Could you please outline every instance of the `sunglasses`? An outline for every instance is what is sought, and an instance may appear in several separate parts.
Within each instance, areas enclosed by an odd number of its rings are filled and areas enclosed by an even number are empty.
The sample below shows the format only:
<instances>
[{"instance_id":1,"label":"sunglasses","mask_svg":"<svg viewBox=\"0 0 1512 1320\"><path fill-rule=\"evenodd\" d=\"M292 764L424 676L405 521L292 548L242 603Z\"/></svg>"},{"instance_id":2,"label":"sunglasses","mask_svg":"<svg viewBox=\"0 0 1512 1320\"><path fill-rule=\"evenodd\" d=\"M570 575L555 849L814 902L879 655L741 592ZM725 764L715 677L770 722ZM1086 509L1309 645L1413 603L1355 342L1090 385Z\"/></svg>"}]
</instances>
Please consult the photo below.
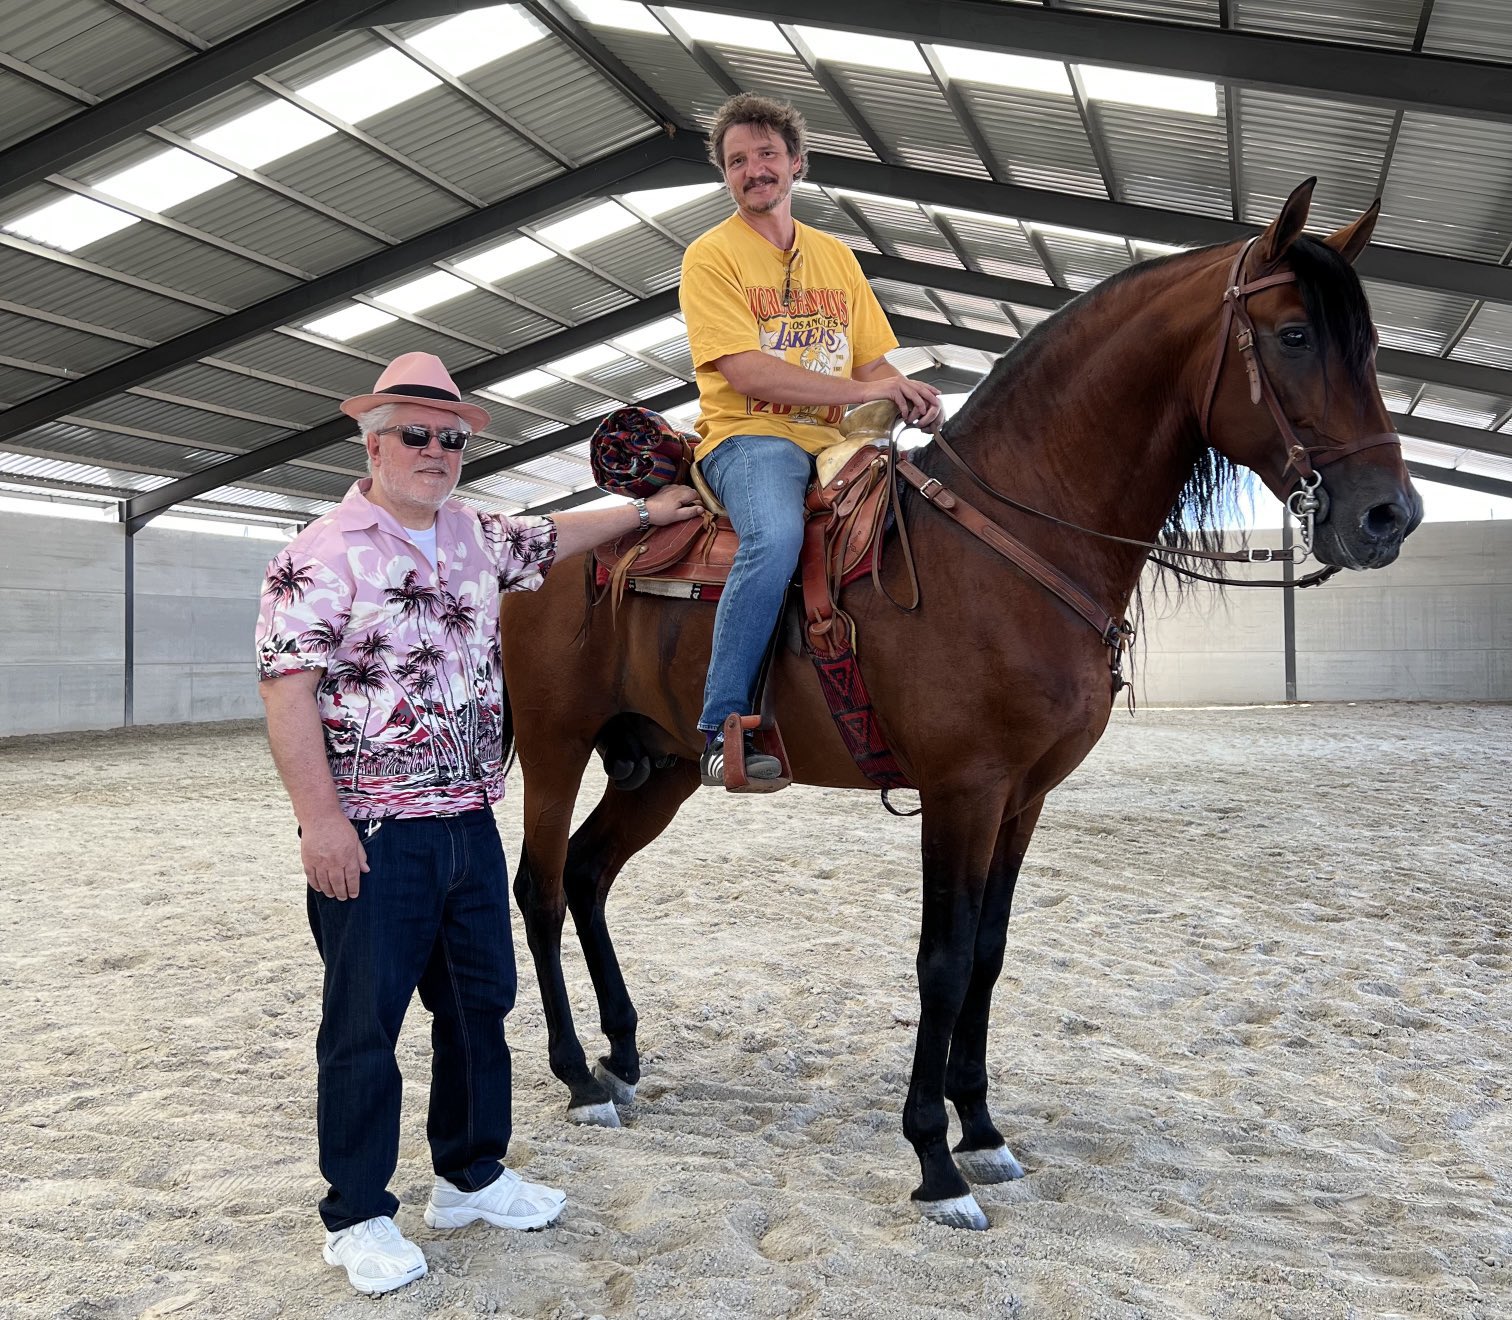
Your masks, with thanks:
<instances>
[{"instance_id":1,"label":"sunglasses","mask_svg":"<svg viewBox=\"0 0 1512 1320\"><path fill-rule=\"evenodd\" d=\"M794 269L801 261L801 251L795 246L785 263L785 269L783 289L781 299L783 309L791 314L791 306L795 287L793 277ZM797 286L797 292L801 302L802 296L802 286Z\"/></svg>"},{"instance_id":2,"label":"sunglasses","mask_svg":"<svg viewBox=\"0 0 1512 1320\"><path fill-rule=\"evenodd\" d=\"M469 432L451 428L430 428L417 424L384 428L374 434L397 433L404 446L418 450L426 447L433 436L442 449L451 452L458 452L464 449L469 437Z\"/></svg>"}]
</instances>

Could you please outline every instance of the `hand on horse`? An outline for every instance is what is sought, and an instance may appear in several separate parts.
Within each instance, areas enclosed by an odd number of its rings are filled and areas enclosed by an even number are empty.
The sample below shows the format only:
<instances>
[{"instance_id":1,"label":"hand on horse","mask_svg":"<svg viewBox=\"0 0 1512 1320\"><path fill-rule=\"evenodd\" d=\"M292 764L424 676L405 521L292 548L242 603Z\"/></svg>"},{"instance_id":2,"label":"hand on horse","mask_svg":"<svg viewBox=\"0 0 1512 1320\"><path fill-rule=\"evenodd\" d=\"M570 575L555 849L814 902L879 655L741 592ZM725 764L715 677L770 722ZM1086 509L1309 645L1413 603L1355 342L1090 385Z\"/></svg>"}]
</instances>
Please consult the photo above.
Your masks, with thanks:
<instances>
[{"instance_id":1,"label":"hand on horse","mask_svg":"<svg viewBox=\"0 0 1512 1320\"><path fill-rule=\"evenodd\" d=\"M940 417L942 408L939 392L929 384L899 375L889 375L867 382L867 402L889 398L896 406L904 423L923 429L931 428Z\"/></svg>"},{"instance_id":2,"label":"hand on horse","mask_svg":"<svg viewBox=\"0 0 1512 1320\"><path fill-rule=\"evenodd\" d=\"M701 508L701 500L697 491L686 485L670 485L659 490L646 500L646 508L653 526L660 526L683 521L698 516Z\"/></svg>"},{"instance_id":3,"label":"hand on horse","mask_svg":"<svg viewBox=\"0 0 1512 1320\"><path fill-rule=\"evenodd\" d=\"M301 828L301 859L309 886L328 897L342 900L358 898L361 874L369 870L365 850L352 823L341 815L316 820Z\"/></svg>"}]
</instances>

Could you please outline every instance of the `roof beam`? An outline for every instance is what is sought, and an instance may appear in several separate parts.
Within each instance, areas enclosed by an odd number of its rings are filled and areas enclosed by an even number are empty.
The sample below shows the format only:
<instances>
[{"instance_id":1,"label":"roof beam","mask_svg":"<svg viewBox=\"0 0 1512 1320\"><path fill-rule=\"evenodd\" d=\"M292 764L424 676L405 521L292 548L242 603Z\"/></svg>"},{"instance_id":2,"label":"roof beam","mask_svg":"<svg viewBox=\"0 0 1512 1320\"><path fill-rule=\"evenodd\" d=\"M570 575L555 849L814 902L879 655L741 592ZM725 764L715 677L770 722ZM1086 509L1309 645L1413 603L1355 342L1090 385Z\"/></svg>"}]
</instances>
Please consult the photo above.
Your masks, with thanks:
<instances>
[{"instance_id":1,"label":"roof beam","mask_svg":"<svg viewBox=\"0 0 1512 1320\"><path fill-rule=\"evenodd\" d=\"M73 116L0 153L0 200L36 182L247 80L251 76L318 46L344 26L355 23L382 6L384 0L308 0Z\"/></svg>"},{"instance_id":2,"label":"roof beam","mask_svg":"<svg viewBox=\"0 0 1512 1320\"><path fill-rule=\"evenodd\" d=\"M1512 499L1512 483L1490 477L1413 461L1409 461L1406 465L1411 475L1419 479L1506 498Z\"/></svg>"},{"instance_id":3,"label":"roof beam","mask_svg":"<svg viewBox=\"0 0 1512 1320\"><path fill-rule=\"evenodd\" d=\"M1417 415L1392 412L1390 416L1394 427L1399 434L1455 448L1470 449L1500 457L1512 459L1512 435L1443 421Z\"/></svg>"},{"instance_id":4,"label":"roof beam","mask_svg":"<svg viewBox=\"0 0 1512 1320\"><path fill-rule=\"evenodd\" d=\"M1397 108L1504 121L1512 120L1512 83L1503 64L1147 20L969 0L783 0L759 5L680 0L684 7L783 23L830 27L897 38L1195 77L1236 85Z\"/></svg>"},{"instance_id":5,"label":"roof beam","mask_svg":"<svg viewBox=\"0 0 1512 1320\"><path fill-rule=\"evenodd\" d=\"M280 438L126 501L123 518L131 535L167 509L222 486L238 482L277 465L304 456L353 432L353 422L342 416ZM677 290L670 290L495 357L471 365L454 373L454 381L464 393L603 341L673 313L677 308ZM470 480L469 472L496 457L491 455L463 468L462 481ZM482 469L491 472L527 459L519 457ZM511 456L540 442L534 441L500 451Z\"/></svg>"},{"instance_id":6,"label":"roof beam","mask_svg":"<svg viewBox=\"0 0 1512 1320\"><path fill-rule=\"evenodd\" d=\"M463 248L541 218L569 204L635 183L642 188L705 178L708 166L689 155L699 149L661 137L641 142L421 234L137 353L0 413L0 439L7 438L208 355L264 331L309 317L322 308L446 257Z\"/></svg>"},{"instance_id":7,"label":"roof beam","mask_svg":"<svg viewBox=\"0 0 1512 1320\"><path fill-rule=\"evenodd\" d=\"M1089 230L1116 236L1175 245L1207 245L1241 240L1260 232L1261 227L1218 218L1050 191L821 153L810 153L807 177L816 184L901 198L925 204L970 210L1024 221ZM1358 260L1355 267L1362 276L1399 284L1512 303L1512 268L1374 243Z\"/></svg>"}]
</instances>

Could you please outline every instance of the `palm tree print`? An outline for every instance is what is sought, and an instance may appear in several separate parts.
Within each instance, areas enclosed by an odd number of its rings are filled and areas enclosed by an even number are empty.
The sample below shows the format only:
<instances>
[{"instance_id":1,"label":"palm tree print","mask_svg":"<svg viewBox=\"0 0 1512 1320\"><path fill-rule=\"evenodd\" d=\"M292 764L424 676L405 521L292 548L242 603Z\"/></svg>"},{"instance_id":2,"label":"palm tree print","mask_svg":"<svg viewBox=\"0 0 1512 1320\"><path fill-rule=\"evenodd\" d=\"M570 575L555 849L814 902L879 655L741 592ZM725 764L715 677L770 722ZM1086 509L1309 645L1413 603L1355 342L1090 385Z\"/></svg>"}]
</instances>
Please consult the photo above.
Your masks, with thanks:
<instances>
[{"instance_id":1,"label":"palm tree print","mask_svg":"<svg viewBox=\"0 0 1512 1320\"><path fill-rule=\"evenodd\" d=\"M346 626L349 622L350 616L346 613L338 613L329 619L319 618L310 628L299 634L299 642L308 649L323 651L328 655L337 651L342 643Z\"/></svg>"},{"instance_id":2,"label":"palm tree print","mask_svg":"<svg viewBox=\"0 0 1512 1320\"><path fill-rule=\"evenodd\" d=\"M349 692L364 694L367 698L363 721L354 756L350 787L353 794L357 791L360 780L361 759L372 707L371 695L383 689L383 677L380 667L365 658L342 662L336 669L334 678L339 687Z\"/></svg>"},{"instance_id":3,"label":"palm tree print","mask_svg":"<svg viewBox=\"0 0 1512 1320\"><path fill-rule=\"evenodd\" d=\"M280 605L302 600L309 587L313 584L314 578L308 567L295 569L291 555L286 552L277 557L270 567L265 594L271 597L275 603Z\"/></svg>"}]
</instances>

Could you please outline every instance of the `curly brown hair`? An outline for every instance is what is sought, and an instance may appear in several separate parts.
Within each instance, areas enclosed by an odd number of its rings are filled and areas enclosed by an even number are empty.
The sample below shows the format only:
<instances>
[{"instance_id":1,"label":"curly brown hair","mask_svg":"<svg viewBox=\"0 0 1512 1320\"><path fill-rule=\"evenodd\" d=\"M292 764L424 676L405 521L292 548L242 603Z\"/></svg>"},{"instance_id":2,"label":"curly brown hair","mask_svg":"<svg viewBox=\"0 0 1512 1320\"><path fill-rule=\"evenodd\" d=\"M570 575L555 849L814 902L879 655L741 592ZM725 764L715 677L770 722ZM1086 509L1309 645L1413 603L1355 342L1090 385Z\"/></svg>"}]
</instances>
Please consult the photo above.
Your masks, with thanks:
<instances>
[{"instance_id":1,"label":"curly brown hair","mask_svg":"<svg viewBox=\"0 0 1512 1320\"><path fill-rule=\"evenodd\" d=\"M719 108L708 136L709 160L724 174L724 163L722 155L723 141L729 129L738 125L762 128L781 137L794 158L806 157L806 123L803 114L790 104L751 93L740 93L730 98Z\"/></svg>"}]
</instances>

